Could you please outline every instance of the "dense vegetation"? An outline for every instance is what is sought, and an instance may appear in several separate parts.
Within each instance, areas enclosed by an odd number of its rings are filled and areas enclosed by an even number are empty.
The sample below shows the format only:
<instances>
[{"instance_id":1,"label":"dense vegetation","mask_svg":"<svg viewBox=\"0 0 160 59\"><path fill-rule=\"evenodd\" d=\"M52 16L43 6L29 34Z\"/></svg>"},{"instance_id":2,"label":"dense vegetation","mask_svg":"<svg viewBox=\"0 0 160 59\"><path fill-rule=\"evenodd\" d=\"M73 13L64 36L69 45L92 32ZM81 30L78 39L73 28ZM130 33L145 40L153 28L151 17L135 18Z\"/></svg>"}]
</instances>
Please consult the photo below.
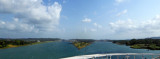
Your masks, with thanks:
<instances>
[{"instance_id":1,"label":"dense vegetation","mask_svg":"<svg viewBox=\"0 0 160 59\"><path fill-rule=\"evenodd\" d=\"M52 41L58 40L60 39L54 38L31 38L17 39L12 39L0 38L0 48L8 48L22 46L32 44L36 44L41 42Z\"/></svg>"},{"instance_id":2,"label":"dense vegetation","mask_svg":"<svg viewBox=\"0 0 160 59\"><path fill-rule=\"evenodd\" d=\"M75 46L79 49L83 48L89 45L89 43L85 42L73 42L74 46Z\"/></svg>"},{"instance_id":3,"label":"dense vegetation","mask_svg":"<svg viewBox=\"0 0 160 59\"><path fill-rule=\"evenodd\" d=\"M73 40L72 44L79 49L83 48L89 45L94 42L94 40L86 39L76 39L74 40Z\"/></svg>"},{"instance_id":4,"label":"dense vegetation","mask_svg":"<svg viewBox=\"0 0 160 59\"><path fill-rule=\"evenodd\" d=\"M158 50L160 50L160 39L155 39L148 38L144 39L139 39L125 40L114 40L111 42L118 44L125 44L131 46L131 48L145 49Z\"/></svg>"},{"instance_id":5,"label":"dense vegetation","mask_svg":"<svg viewBox=\"0 0 160 59\"><path fill-rule=\"evenodd\" d=\"M15 45L24 45L29 44L34 42L32 42L21 40L0 40L0 48L4 48L9 46L12 45L12 46Z\"/></svg>"}]
</instances>

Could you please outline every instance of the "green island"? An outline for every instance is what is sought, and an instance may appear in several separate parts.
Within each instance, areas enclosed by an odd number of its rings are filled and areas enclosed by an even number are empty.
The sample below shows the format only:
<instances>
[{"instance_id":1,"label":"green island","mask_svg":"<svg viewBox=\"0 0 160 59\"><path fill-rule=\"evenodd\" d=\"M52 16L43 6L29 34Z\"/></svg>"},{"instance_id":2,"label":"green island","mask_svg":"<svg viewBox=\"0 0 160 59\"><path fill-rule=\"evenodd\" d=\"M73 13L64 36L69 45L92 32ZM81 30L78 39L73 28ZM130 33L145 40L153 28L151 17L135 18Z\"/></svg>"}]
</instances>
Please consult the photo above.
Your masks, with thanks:
<instances>
[{"instance_id":1,"label":"green island","mask_svg":"<svg viewBox=\"0 0 160 59\"><path fill-rule=\"evenodd\" d=\"M130 48L141 49L145 49L156 50L160 50L160 39L144 38L146 39L138 39L124 40L112 40L112 44L113 43L121 45L126 45L132 47Z\"/></svg>"},{"instance_id":2,"label":"green island","mask_svg":"<svg viewBox=\"0 0 160 59\"><path fill-rule=\"evenodd\" d=\"M43 38L29 38L25 39L27 38L23 39L24 38L20 39L5 39L7 38L3 39L5 38L0 38L0 49L10 48L24 46L31 45L44 43L51 42L59 40L59 39Z\"/></svg>"},{"instance_id":3,"label":"green island","mask_svg":"<svg viewBox=\"0 0 160 59\"><path fill-rule=\"evenodd\" d=\"M72 43L76 48L81 49L93 43L94 41L95 40L87 39L76 39L71 41L74 41Z\"/></svg>"}]
</instances>

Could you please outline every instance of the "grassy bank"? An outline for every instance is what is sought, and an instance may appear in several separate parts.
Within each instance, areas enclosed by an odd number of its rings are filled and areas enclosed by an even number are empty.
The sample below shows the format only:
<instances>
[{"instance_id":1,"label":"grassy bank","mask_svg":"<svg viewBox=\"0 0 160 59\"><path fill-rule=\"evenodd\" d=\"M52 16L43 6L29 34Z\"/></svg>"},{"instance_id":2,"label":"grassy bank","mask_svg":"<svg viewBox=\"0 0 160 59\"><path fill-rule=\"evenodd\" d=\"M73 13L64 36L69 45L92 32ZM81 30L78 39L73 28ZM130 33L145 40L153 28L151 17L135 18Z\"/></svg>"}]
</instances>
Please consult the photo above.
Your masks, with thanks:
<instances>
[{"instance_id":1,"label":"grassy bank","mask_svg":"<svg viewBox=\"0 0 160 59\"><path fill-rule=\"evenodd\" d=\"M92 43L82 42L73 42L73 45L79 49L83 48L91 44Z\"/></svg>"},{"instance_id":2,"label":"grassy bank","mask_svg":"<svg viewBox=\"0 0 160 59\"><path fill-rule=\"evenodd\" d=\"M28 44L21 45L17 45L9 44L5 47L1 48L0 49L12 48L17 47L25 46L38 44L46 43L51 42L55 42L53 41L45 41L43 42L36 42Z\"/></svg>"},{"instance_id":3,"label":"grassy bank","mask_svg":"<svg viewBox=\"0 0 160 59\"><path fill-rule=\"evenodd\" d=\"M145 39L139 39L125 40L113 40L112 43L118 44L123 45L121 44L126 45L132 47L130 48L141 49L145 49L156 50L160 50L160 39L155 39L147 38Z\"/></svg>"},{"instance_id":4,"label":"grassy bank","mask_svg":"<svg viewBox=\"0 0 160 59\"><path fill-rule=\"evenodd\" d=\"M84 48L89 45L93 43L95 40L91 39L75 39L71 40L73 45L78 49L80 49Z\"/></svg>"},{"instance_id":5,"label":"grassy bank","mask_svg":"<svg viewBox=\"0 0 160 59\"><path fill-rule=\"evenodd\" d=\"M156 46L156 44L147 44L149 45L143 44L137 44L129 46L132 48L139 49L145 49L156 50L160 50L160 46Z\"/></svg>"}]
</instances>

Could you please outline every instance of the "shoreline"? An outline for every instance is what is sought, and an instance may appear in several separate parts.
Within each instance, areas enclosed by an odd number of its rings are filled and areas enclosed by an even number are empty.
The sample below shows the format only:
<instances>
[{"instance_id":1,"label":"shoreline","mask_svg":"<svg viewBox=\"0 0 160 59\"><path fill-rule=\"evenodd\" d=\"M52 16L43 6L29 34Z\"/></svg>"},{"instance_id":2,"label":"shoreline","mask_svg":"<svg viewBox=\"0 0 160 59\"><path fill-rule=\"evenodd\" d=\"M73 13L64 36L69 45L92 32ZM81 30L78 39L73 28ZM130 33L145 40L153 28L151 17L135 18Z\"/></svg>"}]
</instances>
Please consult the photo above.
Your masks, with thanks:
<instances>
[{"instance_id":1,"label":"shoreline","mask_svg":"<svg viewBox=\"0 0 160 59\"><path fill-rule=\"evenodd\" d=\"M92 43L88 43L76 42L71 43L76 47L76 48L81 49L91 44ZM85 45L82 45L83 44Z\"/></svg>"},{"instance_id":2,"label":"shoreline","mask_svg":"<svg viewBox=\"0 0 160 59\"><path fill-rule=\"evenodd\" d=\"M160 50L160 47L155 45L156 44L150 44L146 45L144 44L140 44L128 45L119 43L115 43L113 44L122 45L129 46L130 48L137 49L142 49L155 50ZM112 43L113 43L113 42L112 41Z\"/></svg>"},{"instance_id":3,"label":"shoreline","mask_svg":"<svg viewBox=\"0 0 160 59\"><path fill-rule=\"evenodd\" d=\"M0 48L1 49L13 48L25 46L33 45L46 43L52 42L56 42L54 41L46 41L44 42L37 42L29 44L22 45L18 45L8 44L8 46L3 48Z\"/></svg>"},{"instance_id":4,"label":"shoreline","mask_svg":"<svg viewBox=\"0 0 160 59\"><path fill-rule=\"evenodd\" d=\"M94 42L90 43L92 42L89 43L85 42L75 42L71 43L78 49L81 49L86 47L92 44Z\"/></svg>"}]
</instances>

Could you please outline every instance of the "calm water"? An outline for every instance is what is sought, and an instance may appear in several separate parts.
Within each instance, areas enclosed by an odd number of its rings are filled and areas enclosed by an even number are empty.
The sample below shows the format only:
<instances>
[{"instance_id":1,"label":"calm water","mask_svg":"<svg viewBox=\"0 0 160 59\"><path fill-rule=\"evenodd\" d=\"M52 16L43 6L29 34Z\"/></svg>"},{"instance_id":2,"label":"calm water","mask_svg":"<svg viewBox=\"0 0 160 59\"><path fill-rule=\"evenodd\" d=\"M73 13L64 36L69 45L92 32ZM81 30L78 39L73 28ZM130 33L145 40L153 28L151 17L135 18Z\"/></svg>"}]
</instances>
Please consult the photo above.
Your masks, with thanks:
<instances>
[{"instance_id":1,"label":"calm water","mask_svg":"<svg viewBox=\"0 0 160 59\"><path fill-rule=\"evenodd\" d=\"M87 46L87 47L80 50L79 50L73 46L74 45L67 43L69 42L49 42L51 43L46 43L34 45L20 47L14 48L4 49L0 49L0 59L57 59L61 58L74 56L79 55L89 54L104 53L160 53L160 50L152 50L148 51L147 49L134 49L130 48L127 46L122 45L118 45L108 42L96 42L89 46ZM113 58L111 59L117 58L113 56ZM138 55L137 58L140 58ZM148 56L146 57L150 57L152 56ZM120 57L123 58L123 56Z\"/></svg>"}]
</instances>

